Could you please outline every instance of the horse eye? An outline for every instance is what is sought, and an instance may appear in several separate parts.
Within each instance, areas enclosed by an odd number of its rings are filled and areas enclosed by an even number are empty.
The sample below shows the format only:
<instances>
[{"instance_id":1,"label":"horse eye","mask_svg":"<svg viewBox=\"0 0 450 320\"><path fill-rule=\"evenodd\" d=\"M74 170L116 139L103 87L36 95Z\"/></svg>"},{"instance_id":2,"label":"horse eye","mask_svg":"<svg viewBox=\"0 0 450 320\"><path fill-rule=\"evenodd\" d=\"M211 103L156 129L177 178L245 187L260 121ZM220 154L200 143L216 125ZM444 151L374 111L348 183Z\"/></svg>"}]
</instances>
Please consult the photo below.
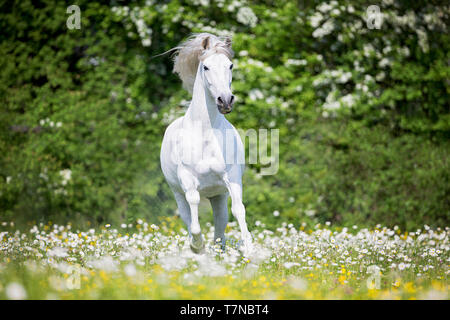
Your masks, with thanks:
<instances>
[{"instance_id":1,"label":"horse eye","mask_svg":"<svg viewBox=\"0 0 450 320\"><path fill-rule=\"evenodd\" d=\"M233 64L230 65L230 70L232 70L233 66Z\"/></svg>"},{"instance_id":2,"label":"horse eye","mask_svg":"<svg viewBox=\"0 0 450 320\"><path fill-rule=\"evenodd\" d=\"M204 70L207 71L210 69L206 66L203 66Z\"/></svg>"}]
</instances>

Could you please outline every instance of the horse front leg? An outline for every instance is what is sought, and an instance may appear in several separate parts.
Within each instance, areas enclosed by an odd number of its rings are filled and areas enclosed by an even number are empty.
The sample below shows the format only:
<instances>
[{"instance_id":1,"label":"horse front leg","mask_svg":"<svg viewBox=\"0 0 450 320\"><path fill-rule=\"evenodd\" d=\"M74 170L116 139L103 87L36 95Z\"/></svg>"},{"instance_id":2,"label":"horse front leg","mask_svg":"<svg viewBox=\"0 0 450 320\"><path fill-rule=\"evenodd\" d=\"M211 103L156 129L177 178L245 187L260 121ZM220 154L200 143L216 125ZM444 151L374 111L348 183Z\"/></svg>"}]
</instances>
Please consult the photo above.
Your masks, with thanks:
<instances>
[{"instance_id":1,"label":"horse front leg","mask_svg":"<svg viewBox=\"0 0 450 320\"><path fill-rule=\"evenodd\" d=\"M191 222L190 226L191 232L191 237L192 235L190 246L193 252L198 253L202 252L204 248L204 245L202 237L201 232L198 216L198 208L200 201L200 197L199 192L195 189L191 189L186 191L186 199L189 204L191 215Z\"/></svg>"},{"instance_id":2,"label":"horse front leg","mask_svg":"<svg viewBox=\"0 0 450 320\"><path fill-rule=\"evenodd\" d=\"M190 246L193 252L198 253L202 252L204 247L198 216L198 208L200 201L200 195L197 189L198 185L198 180L183 166L179 166L177 173L181 185L184 192L185 199L189 205L190 217Z\"/></svg>"},{"instance_id":3,"label":"horse front leg","mask_svg":"<svg viewBox=\"0 0 450 320\"><path fill-rule=\"evenodd\" d=\"M248 230L247 225L245 219L246 212L245 207L242 201L242 185L238 182L230 181L225 174L224 180L232 200L232 206L231 210L233 215L237 220L240 228L241 234L241 238L243 242L243 252L246 257L252 252L253 248L252 240L250 232Z\"/></svg>"},{"instance_id":4,"label":"horse front leg","mask_svg":"<svg viewBox=\"0 0 450 320\"><path fill-rule=\"evenodd\" d=\"M191 234L191 216L189 204L186 200L185 195L186 194L177 191L173 191L177 204L179 214L185 224L186 224L189 234Z\"/></svg>"}]
</instances>

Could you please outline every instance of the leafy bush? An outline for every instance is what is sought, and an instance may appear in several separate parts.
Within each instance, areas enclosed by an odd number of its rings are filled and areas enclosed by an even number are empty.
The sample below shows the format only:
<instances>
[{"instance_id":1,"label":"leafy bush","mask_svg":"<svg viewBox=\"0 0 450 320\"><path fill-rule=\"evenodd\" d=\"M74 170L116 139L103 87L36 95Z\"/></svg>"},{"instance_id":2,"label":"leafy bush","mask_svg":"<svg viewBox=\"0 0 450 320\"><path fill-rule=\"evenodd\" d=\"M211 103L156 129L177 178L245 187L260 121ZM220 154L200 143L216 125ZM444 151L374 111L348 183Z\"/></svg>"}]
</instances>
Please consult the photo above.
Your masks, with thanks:
<instances>
[{"instance_id":1,"label":"leafy bush","mask_svg":"<svg viewBox=\"0 0 450 320\"><path fill-rule=\"evenodd\" d=\"M260 220L270 226L280 219L297 224L331 221L341 224L398 225L404 228L415 228L424 224L444 226L449 222L449 149L450 123L448 91L449 65L448 4L386 0L379 5L383 18L380 29L370 28L367 1L307 1L211 1L201 0L160 2L136 1L128 6L97 4L81 0L81 29L66 29L66 5L48 0L36 5L31 1L16 1L13 5L1 4L0 83L1 108L0 113L0 206L3 220L70 220L75 222L116 223L141 217L150 219L175 212L175 203L159 168L159 150L165 126L182 113L189 97L172 71L172 61L167 57L151 58L175 46L193 31L232 35L235 53L233 90L237 97L236 108L228 117L235 126L243 129L276 128L280 130L280 168L275 176L261 176L259 164L249 166L244 179L244 198L250 223Z\"/></svg>"}]
</instances>

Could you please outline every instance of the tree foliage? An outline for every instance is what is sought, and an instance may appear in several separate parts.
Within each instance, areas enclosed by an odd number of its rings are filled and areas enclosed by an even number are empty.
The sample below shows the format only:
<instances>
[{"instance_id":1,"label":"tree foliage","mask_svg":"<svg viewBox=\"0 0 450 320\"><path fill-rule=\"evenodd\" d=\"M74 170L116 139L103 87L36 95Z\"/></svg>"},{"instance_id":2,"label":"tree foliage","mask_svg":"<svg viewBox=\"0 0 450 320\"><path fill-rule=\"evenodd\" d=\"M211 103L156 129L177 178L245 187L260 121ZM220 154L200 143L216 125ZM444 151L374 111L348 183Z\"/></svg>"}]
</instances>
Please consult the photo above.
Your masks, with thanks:
<instances>
[{"instance_id":1,"label":"tree foliage","mask_svg":"<svg viewBox=\"0 0 450 320\"><path fill-rule=\"evenodd\" d=\"M249 166L244 179L244 198L250 222L260 220L269 225L278 218L295 224L331 221L342 224L391 225L414 228L425 224L445 226L449 221L450 168L449 163L450 116L449 111L449 39L448 30L449 6L443 2L385 0L378 5L383 18L379 29L370 27L369 1L238 1L234 0L134 1L126 6L116 0L107 5L78 0L81 11L81 29L68 30L65 3L48 0L39 2L25 1L1 2L0 25L0 100L0 204L2 219L116 222L174 214L175 203L159 168L159 150L165 126L184 112L189 97L172 71L170 56L152 57L173 47L194 31L233 36L233 48L236 52L233 91L237 98L235 111L228 116L235 126L243 129L276 128L280 130L280 167L277 175L261 176L259 164Z\"/></svg>"}]
</instances>

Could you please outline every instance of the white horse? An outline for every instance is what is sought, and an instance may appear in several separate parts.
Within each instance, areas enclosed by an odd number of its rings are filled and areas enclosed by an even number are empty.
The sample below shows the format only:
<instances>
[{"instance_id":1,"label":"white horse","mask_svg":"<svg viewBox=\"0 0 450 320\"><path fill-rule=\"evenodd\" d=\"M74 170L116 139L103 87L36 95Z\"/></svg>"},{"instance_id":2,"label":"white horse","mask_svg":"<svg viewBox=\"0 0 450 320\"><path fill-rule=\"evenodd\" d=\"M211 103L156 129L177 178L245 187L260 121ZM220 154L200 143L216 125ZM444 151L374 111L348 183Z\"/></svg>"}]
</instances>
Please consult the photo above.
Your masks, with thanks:
<instances>
[{"instance_id":1,"label":"white horse","mask_svg":"<svg viewBox=\"0 0 450 320\"><path fill-rule=\"evenodd\" d=\"M232 110L234 97L231 91L232 71L233 64L230 60L233 55L230 38L221 38L205 32L193 36L179 46L175 48L174 70L180 77L184 86L192 95L192 100L184 116L177 119L167 127L163 140L160 156L162 171L176 199L180 216L187 226L190 236L190 247L196 254L203 251L204 245L198 218L198 208L201 198L208 198L213 209L215 232L215 239L225 246L224 231L228 222L227 198L231 195L232 205L231 210L239 225L243 242L243 251L246 256L252 249L252 241L245 219L245 209L242 199L242 176L244 169L244 149L240 136L236 130L224 116ZM225 147L224 138L228 141Z\"/></svg>"}]
</instances>

